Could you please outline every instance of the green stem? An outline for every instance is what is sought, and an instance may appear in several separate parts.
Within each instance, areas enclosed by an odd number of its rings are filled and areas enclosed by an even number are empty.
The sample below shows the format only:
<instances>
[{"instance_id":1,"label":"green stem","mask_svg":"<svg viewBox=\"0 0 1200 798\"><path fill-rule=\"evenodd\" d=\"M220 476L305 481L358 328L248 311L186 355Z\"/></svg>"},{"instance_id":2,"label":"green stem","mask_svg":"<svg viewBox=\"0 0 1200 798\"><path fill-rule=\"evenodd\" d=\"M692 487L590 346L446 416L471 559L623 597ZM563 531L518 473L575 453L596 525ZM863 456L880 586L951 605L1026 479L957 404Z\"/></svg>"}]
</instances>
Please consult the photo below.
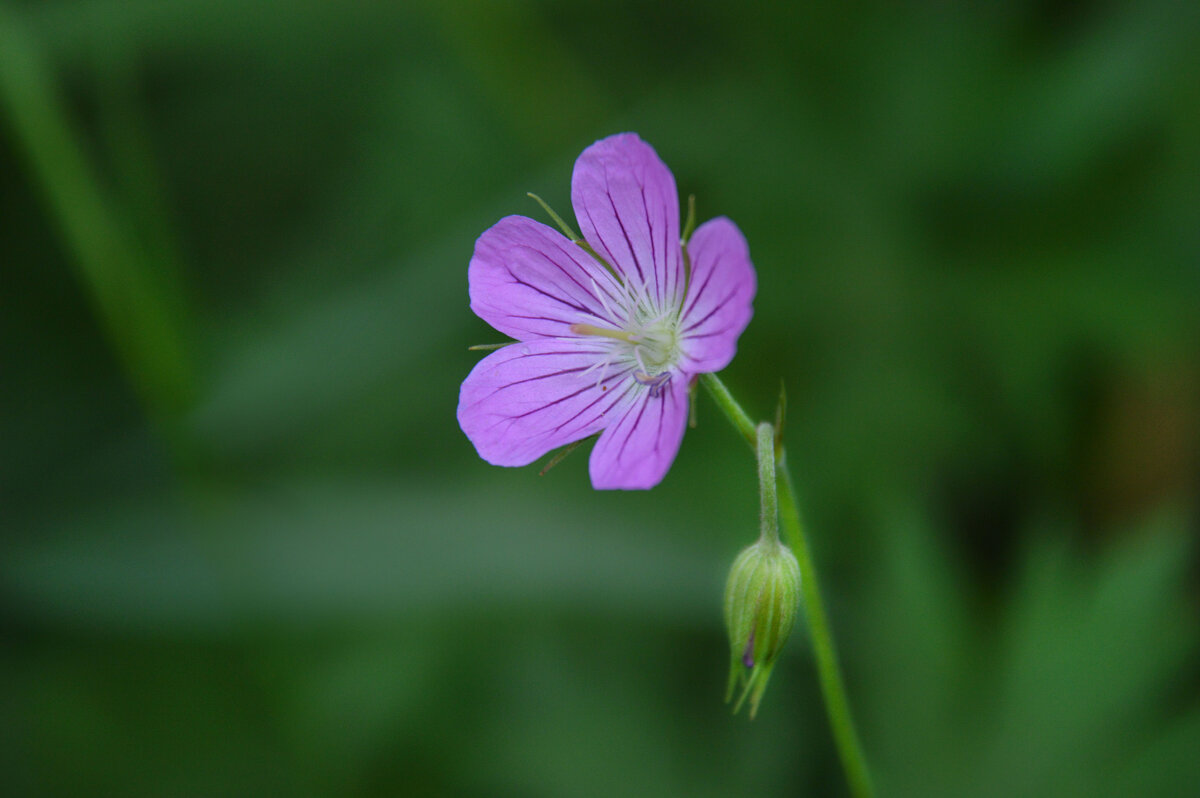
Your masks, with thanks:
<instances>
[{"instance_id":1,"label":"green stem","mask_svg":"<svg viewBox=\"0 0 1200 798\"><path fill-rule=\"evenodd\" d=\"M761 508L760 531L760 539L779 545L778 524L777 481L774 434L772 425L763 421L757 428L757 455L760 490L760 504Z\"/></svg>"},{"instance_id":2,"label":"green stem","mask_svg":"<svg viewBox=\"0 0 1200 798\"><path fill-rule=\"evenodd\" d=\"M806 615L813 644L824 701L833 736L851 793L858 798L872 796L874 791L865 757L856 731L839 666L832 634L821 596L816 568L806 538L784 449L780 447L777 462L779 514L790 546L799 564ZM716 375L706 374L701 378L706 388L737 431L754 449L757 441L755 425Z\"/></svg>"},{"instance_id":3,"label":"green stem","mask_svg":"<svg viewBox=\"0 0 1200 798\"><path fill-rule=\"evenodd\" d=\"M789 467L781 454L778 471L778 479L780 490L780 515L790 545L797 558L801 574L801 585L827 712L844 770L854 796L871 796L873 792L869 771L855 727L842 677L832 634L821 597L816 569L801 522Z\"/></svg>"},{"instance_id":4,"label":"green stem","mask_svg":"<svg viewBox=\"0 0 1200 798\"><path fill-rule=\"evenodd\" d=\"M722 381L714 374L703 374L700 379L719 407L750 447L754 449L756 445L756 426L750 418L732 396Z\"/></svg>"}]
</instances>

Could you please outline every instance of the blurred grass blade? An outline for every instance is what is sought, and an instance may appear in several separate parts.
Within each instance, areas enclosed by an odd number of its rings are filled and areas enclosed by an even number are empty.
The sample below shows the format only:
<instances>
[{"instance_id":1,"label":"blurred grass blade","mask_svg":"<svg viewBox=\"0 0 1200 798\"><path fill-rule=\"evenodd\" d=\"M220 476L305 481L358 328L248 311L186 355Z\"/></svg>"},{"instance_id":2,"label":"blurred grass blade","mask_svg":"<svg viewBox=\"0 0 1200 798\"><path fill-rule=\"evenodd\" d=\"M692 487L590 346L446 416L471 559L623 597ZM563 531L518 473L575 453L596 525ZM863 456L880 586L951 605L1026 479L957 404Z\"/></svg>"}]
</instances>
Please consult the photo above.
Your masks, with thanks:
<instances>
[{"instance_id":1,"label":"blurred grass blade","mask_svg":"<svg viewBox=\"0 0 1200 798\"><path fill-rule=\"evenodd\" d=\"M165 274L155 274L150 261L132 243L83 154L78 136L57 93L50 70L16 14L0 7L0 104L27 159L31 173L78 269L78 276L90 294L111 342L149 412L160 422L169 422L190 405L195 391L181 328L183 297L164 282Z\"/></svg>"},{"instance_id":2,"label":"blurred grass blade","mask_svg":"<svg viewBox=\"0 0 1200 798\"><path fill-rule=\"evenodd\" d=\"M155 157L145 114L138 98L138 60L136 55L125 47L97 42L94 63L94 78L98 101L99 131L113 176L113 192L118 195L125 213L126 229L132 242L145 253L146 260L154 265L154 274L165 286L162 299L176 304L170 309L174 318L183 318L187 295L182 255L179 247L168 189L161 168Z\"/></svg>"}]
</instances>

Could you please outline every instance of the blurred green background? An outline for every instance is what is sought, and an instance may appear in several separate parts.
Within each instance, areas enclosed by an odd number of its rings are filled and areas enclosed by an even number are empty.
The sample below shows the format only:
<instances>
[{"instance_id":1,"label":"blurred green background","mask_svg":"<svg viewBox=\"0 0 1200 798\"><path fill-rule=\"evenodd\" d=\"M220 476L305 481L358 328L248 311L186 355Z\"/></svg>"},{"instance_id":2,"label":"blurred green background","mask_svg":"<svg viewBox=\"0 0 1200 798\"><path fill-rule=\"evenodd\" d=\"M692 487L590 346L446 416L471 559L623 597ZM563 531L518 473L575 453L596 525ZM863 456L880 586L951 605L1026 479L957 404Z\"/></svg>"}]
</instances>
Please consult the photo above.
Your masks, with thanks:
<instances>
[{"instance_id":1,"label":"blurred green background","mask_svg":"<svg viewBox=\"0 0 1200 798\"><path fill-rule=\"evenodd\" d=\"M506 213L542 216L524 192L534 190L567 215L572 161L595 138L633 129L656 147L704 218L726 213L745 230L760 277L756 314L724 379L755 416L768 416L782 375L791 399L788 440L861 734L881 794L925 796L1196 795L1200 784L1200 624L1197 555L1200 420L1200 5L1182 2L861 3L790 9L730 4L158 0L4 1L0 11L0 752L5 795L608 796L840 795L844 792L803 630L795 634L754 723L721 704L728 657L719 608L727 566L757 530L751 455L706 398L665 483L647 494L594 493L581 451L547 475L486 466L456 426L457 387L478 357L467 345L502 340L467 309L466 268L476 236Z\"/></svg>"}]
</instances>

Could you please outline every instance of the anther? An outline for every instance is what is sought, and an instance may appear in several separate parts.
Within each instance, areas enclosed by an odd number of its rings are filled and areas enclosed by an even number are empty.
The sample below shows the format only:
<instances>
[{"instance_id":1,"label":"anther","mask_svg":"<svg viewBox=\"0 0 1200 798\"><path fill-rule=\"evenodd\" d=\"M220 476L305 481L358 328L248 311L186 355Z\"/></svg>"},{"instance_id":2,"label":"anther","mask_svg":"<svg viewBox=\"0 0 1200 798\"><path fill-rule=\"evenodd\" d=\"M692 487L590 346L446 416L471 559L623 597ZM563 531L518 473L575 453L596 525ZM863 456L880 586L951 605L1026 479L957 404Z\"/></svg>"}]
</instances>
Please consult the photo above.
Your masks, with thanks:
<instances>
[{"instance_id":1,"label":"anther","mask_svg":"<svg viewBox=\"0 0 1200 798\"><path fill-rule=\"evenodd\" d=\"M645 385L650 387L650 394L655 397L660 396L664 387L669 381L671 377L670 372L665 372L652 376L642 372L636 372L634 375L635 380L640 384Z\"/></svg>"},{"instance_id":2,"label":"anther","mask_svg":"<svg viewBox=\"0 0 1200 798\"><path fill-rule=\"evenodd\" d=\"M627 331L616 330L583 323L576 323L569 326L569 330L575 334L600 337L605 337L628 342L634 342L633 334Z\"/></svg>"}]
</instances>

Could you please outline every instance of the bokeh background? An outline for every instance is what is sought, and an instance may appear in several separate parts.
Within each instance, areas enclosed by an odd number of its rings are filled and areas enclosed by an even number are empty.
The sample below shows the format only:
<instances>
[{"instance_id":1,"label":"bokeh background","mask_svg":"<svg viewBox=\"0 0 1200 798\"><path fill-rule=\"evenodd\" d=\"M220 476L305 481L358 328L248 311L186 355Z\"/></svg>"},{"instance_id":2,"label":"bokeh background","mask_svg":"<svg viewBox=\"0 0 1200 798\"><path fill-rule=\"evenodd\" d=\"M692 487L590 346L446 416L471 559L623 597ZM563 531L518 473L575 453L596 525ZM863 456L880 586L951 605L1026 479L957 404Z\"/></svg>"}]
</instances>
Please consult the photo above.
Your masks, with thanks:
<instances>
[{"instance_id":1,"label":"bokeh background","mask_svg":"<svg viewBox=\"0 0 1200 798\"><path fill-rule=\"evenodd\" d=\"M467 309L466 267L476 236L506 213L539 214L531 190L568 215L573 158L597 137L632 129L654 144L704 218L725 213L745 230L761 281L755 316L724 379L755 416L768 417L782 376L790 398L788 442L865 749L885 796L1196 795L1200 784L1200 614L1197 559L1200 409L1200 5L1178 2L863 3L761 8L745 4L160 0L4 1L0 15L0 760L6 795L609 796L840 795L844 789L803 630L794 635L755 722L721 704L728 658L719 605L727 566L757 530L752 456L706 398L665 483L646 494L592 492L582 451L545 476L483 464L455 424L458 385L479 356L465 347L502 340Z\"/></svg>"}]
</instances>

